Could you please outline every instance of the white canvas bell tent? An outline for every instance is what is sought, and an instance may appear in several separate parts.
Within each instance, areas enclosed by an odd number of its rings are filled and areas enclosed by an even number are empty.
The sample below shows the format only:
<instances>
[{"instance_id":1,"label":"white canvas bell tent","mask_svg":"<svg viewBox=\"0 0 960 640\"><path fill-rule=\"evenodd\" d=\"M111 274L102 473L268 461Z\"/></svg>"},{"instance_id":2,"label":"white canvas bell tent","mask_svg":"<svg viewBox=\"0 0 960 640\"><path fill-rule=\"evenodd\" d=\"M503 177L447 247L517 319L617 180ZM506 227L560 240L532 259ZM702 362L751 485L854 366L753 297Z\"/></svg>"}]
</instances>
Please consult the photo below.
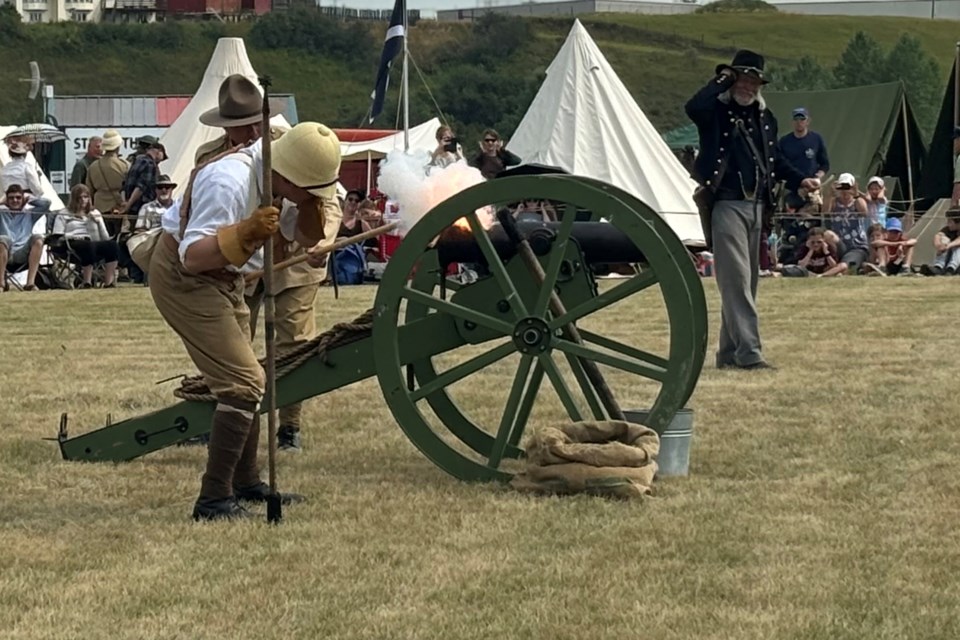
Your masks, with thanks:
<instances>
[{"instance_id":1,"label":"white canvas bell tent","mask_svg":"<svg viewBox=\"0 0 960 640\"><path fill-rule=\"evenodd\" d=\"M546 71L546 78L508 144L508 148L525 162L556 166L572 173L605 181L634 195L660 214L683 242L689 245L703 244L703 232L692 196L696 185L634 100L579 20L576 20L564 44Z\"/></svg>"},{"instance_id":2,"label":"white canvas bell tent","mask_svg":"<svg viewBox=\"0 0 960 640\"><path fill-rule=\"evenodd\" d=\"M255 84L262 93L257 75L248 58L243 38L220 38L205 71L200 86L186 107L160 138L169 158L160 164L160 171L177 183L176 194L182 194L193 168L197 149L202 145L222 136L225 130L203 124L198 120L201 114L218 106L220 85L230 75L241 74ZM291 126L281 113L271 118L271 125Z\"/></svg>"}]
</instances>

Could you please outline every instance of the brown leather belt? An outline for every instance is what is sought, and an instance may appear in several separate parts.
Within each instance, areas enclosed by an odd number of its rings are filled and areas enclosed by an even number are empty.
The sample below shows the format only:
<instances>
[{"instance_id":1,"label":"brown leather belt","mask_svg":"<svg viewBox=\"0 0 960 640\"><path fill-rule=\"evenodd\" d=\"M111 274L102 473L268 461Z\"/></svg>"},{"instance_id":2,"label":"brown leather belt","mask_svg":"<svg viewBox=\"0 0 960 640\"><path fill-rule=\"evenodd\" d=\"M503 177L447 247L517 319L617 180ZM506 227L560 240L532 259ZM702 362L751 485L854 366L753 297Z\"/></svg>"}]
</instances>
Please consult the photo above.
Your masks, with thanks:
<instances>
[{"instance_id":1,"label":"brown leather belt","mask_svg":"<svg viewBox=\"0 0 960 640\"><path fill-rule=\"evenodd\" d=\"M199 275L207 276L221 281L231 283L242 275L239 273L222 268L217 270L206 271ZM166 232L162 232L162 240L170 251L179 256L179 242L170 234Z\"/></svg>"}]
</instances>

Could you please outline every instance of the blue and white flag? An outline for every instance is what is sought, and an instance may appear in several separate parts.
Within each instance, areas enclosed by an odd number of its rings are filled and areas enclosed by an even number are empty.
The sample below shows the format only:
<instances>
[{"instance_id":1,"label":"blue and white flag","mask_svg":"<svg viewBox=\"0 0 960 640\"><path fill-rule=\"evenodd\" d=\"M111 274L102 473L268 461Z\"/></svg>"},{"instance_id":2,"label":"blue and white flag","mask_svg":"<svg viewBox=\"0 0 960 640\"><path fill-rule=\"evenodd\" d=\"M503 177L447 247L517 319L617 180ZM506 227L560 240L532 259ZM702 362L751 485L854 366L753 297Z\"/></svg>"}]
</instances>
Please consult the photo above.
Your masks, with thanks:
<instances>
[{"instance_id":1,"label":"blue and white flag","mask_svg":"<svg viewBox=\"0 0 960 640\"><path fill-rule=\"evenodd\" d=\"M405 34L404 27L405 0L396 0L390 22L385 39L376 82L375 89L371 96L373 101L369 122L372 123L377 116L381 113L386 94L390 70L393 60L402 49Z\"/></svg>"}]
</instances>

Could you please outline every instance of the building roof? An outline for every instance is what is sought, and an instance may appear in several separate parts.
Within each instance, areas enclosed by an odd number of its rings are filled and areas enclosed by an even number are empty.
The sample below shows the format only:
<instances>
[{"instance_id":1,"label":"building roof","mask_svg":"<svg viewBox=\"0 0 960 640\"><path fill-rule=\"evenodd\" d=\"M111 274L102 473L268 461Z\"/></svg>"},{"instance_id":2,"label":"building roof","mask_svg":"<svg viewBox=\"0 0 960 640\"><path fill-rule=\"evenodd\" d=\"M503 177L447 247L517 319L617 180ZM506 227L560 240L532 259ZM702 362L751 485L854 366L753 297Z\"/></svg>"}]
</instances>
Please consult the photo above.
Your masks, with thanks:
<instances>
[{"instance_id":1,"label":"building roof","mask_svg":"<svg viewBox=\"0 0 960 640\"><path fill-rule=\"evenodd\" d=\"M52 113L61 127L148 127L153 128L170 126L182 112L193 97L189 95L146 96L92 96L55 96ZM295 98L288 94L278 94L275 98L287 100L286 118L292 123L297 123L296 105Z\"/></svg>"}]
</instances>

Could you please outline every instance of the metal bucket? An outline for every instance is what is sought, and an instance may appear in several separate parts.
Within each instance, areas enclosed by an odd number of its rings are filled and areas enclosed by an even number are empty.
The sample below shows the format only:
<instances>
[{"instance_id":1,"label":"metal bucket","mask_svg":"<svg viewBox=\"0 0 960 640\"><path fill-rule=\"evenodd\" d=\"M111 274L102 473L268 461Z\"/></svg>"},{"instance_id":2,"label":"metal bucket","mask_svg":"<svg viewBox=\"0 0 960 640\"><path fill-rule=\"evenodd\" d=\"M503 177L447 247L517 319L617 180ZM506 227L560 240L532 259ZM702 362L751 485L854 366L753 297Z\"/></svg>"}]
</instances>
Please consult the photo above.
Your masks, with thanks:
<instances>
[{"instance_id":1,"label":"metal bucket","mask_svg":"<svg viewBox=\"0 0 960 640\"><path fill-rule=\"evenodd\" d=\"M693 411L689 409L680 409L660 436L660 447L657 459L658 467L657 477L680 476L688 476L690 451L693 432ZM627 421L645 425L649 414L648 410L623 410Z\"/></svg>"}]
</instances>

